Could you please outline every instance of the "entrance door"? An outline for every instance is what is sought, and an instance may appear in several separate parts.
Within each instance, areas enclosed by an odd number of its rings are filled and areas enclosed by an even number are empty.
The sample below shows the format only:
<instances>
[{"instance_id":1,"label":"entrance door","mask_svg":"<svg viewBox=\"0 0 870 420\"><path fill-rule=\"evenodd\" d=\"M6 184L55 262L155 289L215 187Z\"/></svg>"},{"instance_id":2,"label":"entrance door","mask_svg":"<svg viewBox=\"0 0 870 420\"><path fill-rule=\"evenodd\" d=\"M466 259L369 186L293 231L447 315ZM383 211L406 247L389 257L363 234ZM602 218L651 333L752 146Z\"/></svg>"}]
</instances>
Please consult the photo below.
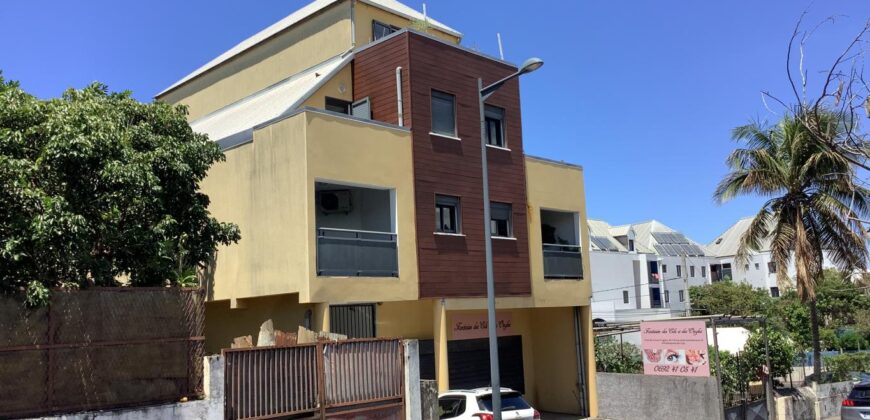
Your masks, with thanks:
<instances>
[{"instance_id":1,"label":"entrance door","mask_svg":"<svg viewBox=\"0 0 870 420\"><path fill-rule=\"evenodd\" d=\"M470 389L490 386L489 342L487 338L459 340L448 341L448 352L449 384L451 389ZM523 365L522 336L498 337L500 379L502 387L507 387L525 394Z\"/></svg>"}]
</instances>

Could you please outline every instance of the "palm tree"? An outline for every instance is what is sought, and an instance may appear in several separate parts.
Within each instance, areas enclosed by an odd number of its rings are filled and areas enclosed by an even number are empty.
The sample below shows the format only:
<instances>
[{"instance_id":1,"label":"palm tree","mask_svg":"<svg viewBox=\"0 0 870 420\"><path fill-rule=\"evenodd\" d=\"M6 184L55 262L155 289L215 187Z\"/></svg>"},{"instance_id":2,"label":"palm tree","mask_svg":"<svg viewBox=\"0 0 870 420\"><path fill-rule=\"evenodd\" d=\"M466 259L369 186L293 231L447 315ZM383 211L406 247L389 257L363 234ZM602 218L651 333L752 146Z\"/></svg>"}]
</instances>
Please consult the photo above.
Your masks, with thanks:
<instances>
[{"instance_id":1,"label":"palm tree","mask_svg":"<svg viewBox=\"0 0 870 420\"><path fill-rule=\"evenodd\" d=\"M860 220L868 213L868 190L858 184L856 169L849 159L857 156L845 156L839 151L834 151L816 139L801 120L793 115L787 115L776 126L754 123L734 128L732 138L746 146L733 151L726 161L731 171L718 183L714 197L721 204L739 195L758 195L768 199L758 212L741 238L736 259L744 264L751 253L769 244L771 255L777 267L777 283L783 291L792 285L785 268L793 258L796 275L795 282L797 295L810 306L815 373L821 372L818 316L816 306L815 285L822 272L823 253L841 270L866 269L867 249ZM835 113L823 113L812 117L828 133L844 133L844 127Z\"/></svg>"}]
</instances>

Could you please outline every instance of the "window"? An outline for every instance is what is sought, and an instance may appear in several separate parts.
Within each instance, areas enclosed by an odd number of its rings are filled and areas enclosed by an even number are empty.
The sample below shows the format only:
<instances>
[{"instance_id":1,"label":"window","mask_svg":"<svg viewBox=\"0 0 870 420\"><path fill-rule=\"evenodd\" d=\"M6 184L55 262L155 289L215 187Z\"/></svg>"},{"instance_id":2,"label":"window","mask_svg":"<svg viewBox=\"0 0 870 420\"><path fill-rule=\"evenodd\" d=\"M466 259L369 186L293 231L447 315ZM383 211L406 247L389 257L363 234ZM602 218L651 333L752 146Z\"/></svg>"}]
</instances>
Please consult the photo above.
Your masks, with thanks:
<instances>
[{"instance_id":1,"label":"window","mask_svg":"<svg viewBox=\"0 0 870 420\"><path fill-rule=\"evenodd\" d=\"M776 266L775 262L771 262L773 261L767 263L768 271L771 273L776 273Z\"/></svg>"},{"instance_id":2,"label":"window","mask_svg":"<svg viewBox=\"0 0 870 420\"><path fill-rule=\"evenodd\" d=\"M706 266L702 266L701 269L701 277L707 278L706 277Z\"/></svg>"},{"instance_id":3,"label":"window","mask_svg":"<svg viewBox=\"0 0 870 420\"><path fill-rule=\"evenodd\" d=\"M744 271L749 271L749 266L750 268L749 264L745 264L744 269Z\"/></svg>"},{"instance_id":4,"label":"window","mask_svg":"<svg viewBox=\"0 0 870 420\"><path fill-rule=\"evenodd\" d=\"M628 291L624 291L622 292L623 296L623 303L627 304L628 302L629 304L629 293Z\"/></svg>"},{"instance_id":5,"label":"window","mask_svg":"<svg viewBox=\"0 0 870 420\"><path fill-rule=\"evenodd\" d=\"M491 235L495 237L512 237L512 232L511 219L512 209L510 204L502 203L491 203L490 210Z\"/></svg>"},{"instance_id":6,"label":"window","mask_svg":"<svg viewBox=\"0 0 870 420\"><path fill-rule=\"evenodd\" d=\"M432 125L431 130L433 133L456 137L455 114L455 96L450 94L433 90L431 94L431 109Z\"/></svg>"},{"instance_id":7,"label":"window","mask_svg":"<svg viewBox=\"0 0 870 420\"><path fill-rule=\"evenodd\" d=\"M379 39L387 36L399 30L397 27L376 21L372 20L372 38L374 42Z\"/></svg>"},{"instance_id":8,"label":"window","mask_svg":"<svg viewBox=\"0 0 870 420\"><path fill-rule=\"evenodd\" d=\"M755 263L754 266L757 271L760 267L760 264L759 263Z\"/></svg>"},{"instance_id":9,"label":"window","mask_svg":"<svg viewBox=\"0 0 870 420\"><path fill-rule=\"evenodd\" d=\"M771 287L770 289L770 293L771 297L780 297L780 293L778 287Z\"/></svg>"},{"instance_id":10,"label":"window","mask_svg":"<svg viewBox=\"0 0 870 420\"><path fill-rule=\"evenodd\" d=\"M662 264L662 271L663 273L667 273L667 266L666 264Z\"/></svg>"},{"instance_id":11,"label":"window","mask_svg":"<svg viewBox=\"0 0 870 420\"><path fill-rule=\"evenodd\" d=\"M667 289L664 294L665 298L665 302L668 303L669 303L670 299L669 301L669 292Z\"/></svg>"},{"instance_id":12,"label":"window","mask_svg":"<svg viewBox=\"0 0 870 420\"><path fill-rule=\"evenodd\" d=\"M371 104L370 99L367 97L360 100L356 101L351 104L351 115L355 117L366 119L371 119Z\"/></svg>"},{"instance_id":13,"label":"window","mask_svg":"<svg viewBox=\"0 0 870 420\"><path fill-rule=\"evenodd\" d=\"M677 277L681 277L682 276L681 272L682 268L681 265L676 265L676 273Z\"/></svg>"},{"instance_id":14,"label":"window","mask_svg":"<svg viewBox=\"0 0 870 420\"><path fill-rule=\"evenodd\" d=\"M460 213L459 198L457 197L442 195L436 195L436 203L435 216L436 232L457 234L461 233L460 224Z\"/></svg>"},{"instance_id":15,"label":"window","mask_svg":"<svg viewBox=\"0 0 870 420\"><path fill-rule=\"evenodd\" d=\"M695 266L690 266L690 277L695 277Z\"/></svg>"},{"instance_id":16,"label":"window","mask_svg":"<svg viewBox=\"0 0 870 420\"><path fill-rule=\"evenodd\" d=\"M341 113L346 114L350 114L351 102L335 98L327 97L325 99L325 109L329 111Z\"/></svg>"},{"instance_id":17,"label":"window","mask_svg":"<svg viewBox=\"0 0 870 420\"><path fill-rule=\"evenodd\" d=\"M634 240L630 240L632 239L628 240L628 250L631 251L635 251L635 245Z\"/></svg>"},{"instance_id":18,"label":"window","mask_svg":"<svg viewBox=\"0 0 870 420\"><path fill-rule=\"evenodd\" d=\"M504 109L488 105L485 105L485 116L486 138L487 144L490 145L500 147L506 147L504 128Z\"/></svg>"},{"instance_id":19,"label":"window","mask_svg":"<svg viewBox=\"0 0 870 420\"><path fill-rule=\"evenodd\" d=\"M466 402L466 398L463 396L448 396L439 398L438 402L439 406L439 419L447 419L459 417L465 412Z\"/></svg>"},{"instance_id":20,"label":"window","mask_svg":"<svg viewBox=\"0 0 870 420\"><path fill-rule=\"evenodd\" d=\"M684 302L684 290L679 290L679 302Z\"/></svg>"},{"instance_id":21,"label":"window","mask_svg":"<svg viewBox=\"0 0 870 420\"><path fill-rule=\"evenodd\" d=\"M731 264L729 263L724 263L726 264L722 264L722 280L732 280L732 271Z\"/></svg>"}]
</instances>

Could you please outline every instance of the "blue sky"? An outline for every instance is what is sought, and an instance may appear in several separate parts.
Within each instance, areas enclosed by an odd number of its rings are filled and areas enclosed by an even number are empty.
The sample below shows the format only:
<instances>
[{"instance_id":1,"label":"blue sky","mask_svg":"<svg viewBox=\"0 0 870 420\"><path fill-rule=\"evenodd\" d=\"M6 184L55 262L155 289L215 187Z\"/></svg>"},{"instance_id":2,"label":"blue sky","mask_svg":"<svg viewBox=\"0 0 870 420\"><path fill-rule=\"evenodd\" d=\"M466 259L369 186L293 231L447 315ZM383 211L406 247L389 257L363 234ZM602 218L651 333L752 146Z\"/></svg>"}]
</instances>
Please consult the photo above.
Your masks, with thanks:
<instances>
[{"instance_id":1,"label":"blue sky","mask_svg":"<svg viewBox=\"0 0 870 420\"><path fill-rule=\"evenodd\" d=\"M797 1L791 0L668 1L664 0L610 1L429 0L427 4L430 15L465 33L464 45L497 55L496 32L502 33L506 59L518 63L530 56L541 56L547 65L522 80L523 125L526 153L582 164L585 168L588 216L618 224L657 219L706 244L740 217L753 214L762 202L759 198L739 199L720 207L711 200L712 191L726 170L723 161L732 148L730 129L753 119L774 119L761 102L759 91L768 90L790 99L784 71L785 47L797 18L809 6L806 22L810 27L830 16L838 16L836 24L823 26L809 42L807 52L810 79L820 77L816 72L828 65L870 15L870 0ZM30 0L6 3L0 13L0 67L6 78L20 81L24 89L40 97L57 97L64 89L99 80L115 90L130 90L143 101L241 40L306 4L308 0L151 0L144 2L93 0L85 2ZM420 0L403 0L406 4L421 10Z\"/></svg>"}]
</instances>

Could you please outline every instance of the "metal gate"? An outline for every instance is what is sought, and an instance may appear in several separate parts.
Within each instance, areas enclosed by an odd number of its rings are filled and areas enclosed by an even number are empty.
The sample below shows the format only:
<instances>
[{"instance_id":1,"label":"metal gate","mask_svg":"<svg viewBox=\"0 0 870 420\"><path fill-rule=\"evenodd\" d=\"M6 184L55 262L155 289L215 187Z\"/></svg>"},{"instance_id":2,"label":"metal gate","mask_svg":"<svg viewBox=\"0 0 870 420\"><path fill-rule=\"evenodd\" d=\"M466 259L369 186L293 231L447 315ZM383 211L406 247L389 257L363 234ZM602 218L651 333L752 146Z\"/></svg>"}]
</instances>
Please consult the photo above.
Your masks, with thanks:
<instances>
[{"instance_id":1,"label":"metal gate","mask_svg":"<svg viewBox=\"0 0 870 420\"><path fill-rule=\"evenodd\" d=\"M331 332L345 335L350 338L370 338L375 337L375 304L354 304L352 305L331 305L329 309L330 313L330 328Z\"/></svg>"},{"instance_id":2,"label":"metal gate","mask_svg":"<svg viewBox=\"0 0 870 420\"><path fill-rule=\"evenodd\" d=\"M488 339L456 340L448 341L449 375L449 382L451 387L457 389L469 389L490 386L489 344ZM507 387L525 394L522 345L522 336L507 336L498 338L499 366L502 387Z\"/></svg>"},{"instance_id":3,"label":"metal gate","mask_svg":"<svg viewBox=\"0 0 870 420\"><path fill-rule=\"evenodd\" d=\"M395 339L354 339L336 342L323 342L285 347L267 347L223 350L225 369L225 419L269 418L302 415L326 418L360 415L382 418L402 418L404 409L404 361L402 341Z\"/></svg>"}]
</instances>

